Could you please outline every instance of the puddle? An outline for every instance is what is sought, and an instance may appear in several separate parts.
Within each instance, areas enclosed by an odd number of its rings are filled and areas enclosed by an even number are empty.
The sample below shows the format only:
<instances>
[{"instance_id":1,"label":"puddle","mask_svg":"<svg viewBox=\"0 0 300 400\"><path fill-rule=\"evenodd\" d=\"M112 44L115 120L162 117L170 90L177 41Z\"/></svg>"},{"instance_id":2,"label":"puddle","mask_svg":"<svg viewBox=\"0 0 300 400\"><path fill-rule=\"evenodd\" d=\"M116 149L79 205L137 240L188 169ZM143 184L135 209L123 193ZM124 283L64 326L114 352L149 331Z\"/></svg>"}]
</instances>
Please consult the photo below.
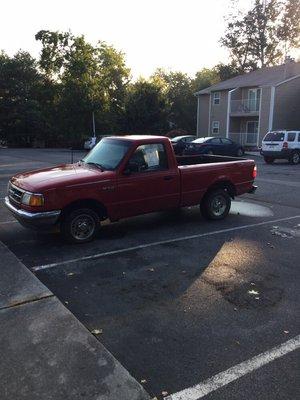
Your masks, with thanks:
<instances>
[{"instance_id":1,"label":"puddle","mask_svg":"<svg viewBox=\"0 0 300 400\"><path fill-rule=\"evenodd\" d=\"M230 213L235 214L252 217L269 217L274 215L273 211L269 208L265 206L260 205L251 203L249 202L245 202L233 201L232 204Z\"/></svg>"},{"instance_id":2,"label":"puddle","mask_svg":"<svg viewBox=\"0 0 300 400\"><path fill-rule=\"evenodd\" d=\"M231 303L239 307L251 309L267 308L273 306L279 302L282 298L283 292L280 288L272 287L267 286L264 282L249 282L251 283L246 283L232 287L228 287L224 286L219 288L225 299Z\"/></svg>"}]
</instances>

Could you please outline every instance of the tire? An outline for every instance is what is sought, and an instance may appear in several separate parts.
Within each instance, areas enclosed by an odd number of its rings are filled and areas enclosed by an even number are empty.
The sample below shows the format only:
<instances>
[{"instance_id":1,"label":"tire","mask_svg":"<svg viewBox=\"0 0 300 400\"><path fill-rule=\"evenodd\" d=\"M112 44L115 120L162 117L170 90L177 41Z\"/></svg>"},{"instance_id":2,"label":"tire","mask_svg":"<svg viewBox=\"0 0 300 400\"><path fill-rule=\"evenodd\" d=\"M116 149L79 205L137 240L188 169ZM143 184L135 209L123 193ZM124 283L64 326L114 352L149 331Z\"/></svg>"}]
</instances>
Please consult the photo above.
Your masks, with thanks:
<instances>
[{"instance_id":1,"label":"tire","mask_svg":"<svg viewBox=\"0 0 300 400\"><path fill-rule=\"evenodd\" d=\"M274 158L270 157L264 157L264 161L268 164L272 164L274 162Z\"/></svg>"},{"instance_id":2,"label":"tire","mask_svg":"<svg viewBox=\"0 0 300 400\"><path fill-rule=\"evenodd\" d=\"M89 208L83 208L81 209L76 209L70 212L63 217L61 224L61 232L66 241L70 243L86 243L93 240L96 234L98 233L100 225L100 221L99 217L95 211Z\"/></svg>"},{"instance_id":3,"label":"tire","mask_svg":"<svg viewBox=\"0 0 300 400\"><path fill-rule=\"evenodd\" d=\"M231 199L229 195L225 190L221 189L215 189L204 196L204 197L200 205L201 212L203 216L207 219L214 220L220 220L225 218L228 214L230 210L231 204Z\"/></svg>"},{"instance_id":4,"label":"tire","mask_svg":"<svg viewBox=\"0 0 300 400\"><path fill-rule=\"evenodd\" d=\"M237 151L236 157L237 156L238 157L242 157L244 154L244 152L242 148L239 148Z\"/></svg>"},{"instance_id":5,"label":"tire","mask_svg":"<svg viewBox=\"0 0 300 400\"><path fill-rule=\"evenodd\" d=\"M299 164L300 160L300 153L296 151L293 151L289 159L290 164L294 165Z\"/></svg>"}]
</instances>

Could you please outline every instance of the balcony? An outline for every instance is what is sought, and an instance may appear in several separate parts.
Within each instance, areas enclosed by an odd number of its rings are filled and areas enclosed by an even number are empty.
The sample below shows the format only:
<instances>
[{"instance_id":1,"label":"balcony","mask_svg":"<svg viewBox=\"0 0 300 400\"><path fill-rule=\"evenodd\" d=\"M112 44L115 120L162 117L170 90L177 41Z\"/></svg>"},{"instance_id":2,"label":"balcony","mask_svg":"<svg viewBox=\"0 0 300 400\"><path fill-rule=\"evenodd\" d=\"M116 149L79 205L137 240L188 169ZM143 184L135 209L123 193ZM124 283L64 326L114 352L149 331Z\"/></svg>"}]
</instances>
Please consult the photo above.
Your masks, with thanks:
<instances>
[{"instance_id":1,"label":"balcony","mask_svg":"<svg viewBox=\"0 0 300 400\"><path fill-rule=\"evenodd\" d=\"M248 99L236 100L231 100L230 105L230 115L239 116L245 116L250 115L252 116L259 115L260 102L260 98L246 98Z\"/></svg>"}]
</instances>

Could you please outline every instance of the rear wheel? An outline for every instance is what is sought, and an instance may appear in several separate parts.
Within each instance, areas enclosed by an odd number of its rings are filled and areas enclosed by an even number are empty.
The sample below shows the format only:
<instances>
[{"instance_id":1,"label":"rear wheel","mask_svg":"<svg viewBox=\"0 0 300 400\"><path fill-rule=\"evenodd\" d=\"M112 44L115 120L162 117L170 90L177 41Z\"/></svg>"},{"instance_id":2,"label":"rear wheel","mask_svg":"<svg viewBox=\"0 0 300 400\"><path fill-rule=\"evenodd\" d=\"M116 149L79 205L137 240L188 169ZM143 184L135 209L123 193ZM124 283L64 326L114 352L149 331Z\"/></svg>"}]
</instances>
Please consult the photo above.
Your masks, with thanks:
<instances>
[{"instance_id":1,"label":"rear wheel","mask_svg":"<svg viewBox=\"0 0 300 400\"><path fill-rule=\"evenodd\" d=\"M215 220L219 220L223 219L228 215L231 205L231 199L229 195L225 190L221 189L217 189L208 193L203 199L200 205L201 212L204 217L208 219Z\"/></svg>"},{"instance_id":2,"label":"rear wheel","mask_svg":"<svg viewBox=\"0 0 300 400\"><path fill-rule=\"evenodd\" d=\"M294 165L299 164L300 160L300 153L296 151L293 151L291 155L289 160L290 164Z\"/></svg>"},{"instance_id":3,"label":"rear wheel","mask_svg":"<svg viewBox=\"0 0 300 400\"><path fill-rule=\"evenodd\" d=\"M264 157L264 161L268 164L272 164L274 162L274 158L270 157Z\"/></svg>"},{"instance_id":4,"label":"rear wheel","mask_svg":"<svg viewBox=\"0 0 300 400\"><path fill-rule=\"evenodd\" d=\"M94 238L98 231L100 226L99 217L95 211L91 209L87 208L83 208L74 210L65 215L61 223L61 232L66 240L71 243L85 243L90 241Z\"/></svg>"}]
</instances>

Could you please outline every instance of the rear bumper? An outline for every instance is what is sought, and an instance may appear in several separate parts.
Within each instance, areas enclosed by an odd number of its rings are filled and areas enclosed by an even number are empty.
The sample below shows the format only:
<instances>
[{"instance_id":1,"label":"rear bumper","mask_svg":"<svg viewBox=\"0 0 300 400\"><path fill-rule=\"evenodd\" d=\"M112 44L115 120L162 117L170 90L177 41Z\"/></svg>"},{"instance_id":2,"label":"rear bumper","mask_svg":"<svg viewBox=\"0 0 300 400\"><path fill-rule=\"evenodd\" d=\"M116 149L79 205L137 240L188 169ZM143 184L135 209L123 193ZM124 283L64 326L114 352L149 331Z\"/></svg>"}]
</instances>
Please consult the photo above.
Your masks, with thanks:
<instances>
[{"instance_id":1,"label":"rear bumper","mask_svg":"<svg viewBox=\"0 0 300 400\"><path fill-rule=\"evenodd\" d=\"M250 193L255 193L255 191L256 191L258 187L255 185L251 186L253 187L247 192Z\"/></svg>"},{"instance_id":2,"label":"rear bumper","mask_svg":"<svg viewBox=\"0 0 300 400\"><path fill-rule=\"evenodd\" d=\"M44 212L36 212L34 213L23 210L16 207L10 202L8 197L5 197L5 202L4 200L5 205L11 213L23 226L31 228L48 228L56 224L61 213L61 210L57 210Z\"/></svg>"},{"instance_id":3,"label":"rear bumper","mask_svg":"<svg viewBox=\"0 0 300 400\"><path fill-rule=\"evenodd\" d=\"M290 149L285 149L287 150L277 151L269 151L261 150L261 155L265 157L271 157L281 159L287 159L290 157L292 150Z\"/></svg>"}]
</instances>

